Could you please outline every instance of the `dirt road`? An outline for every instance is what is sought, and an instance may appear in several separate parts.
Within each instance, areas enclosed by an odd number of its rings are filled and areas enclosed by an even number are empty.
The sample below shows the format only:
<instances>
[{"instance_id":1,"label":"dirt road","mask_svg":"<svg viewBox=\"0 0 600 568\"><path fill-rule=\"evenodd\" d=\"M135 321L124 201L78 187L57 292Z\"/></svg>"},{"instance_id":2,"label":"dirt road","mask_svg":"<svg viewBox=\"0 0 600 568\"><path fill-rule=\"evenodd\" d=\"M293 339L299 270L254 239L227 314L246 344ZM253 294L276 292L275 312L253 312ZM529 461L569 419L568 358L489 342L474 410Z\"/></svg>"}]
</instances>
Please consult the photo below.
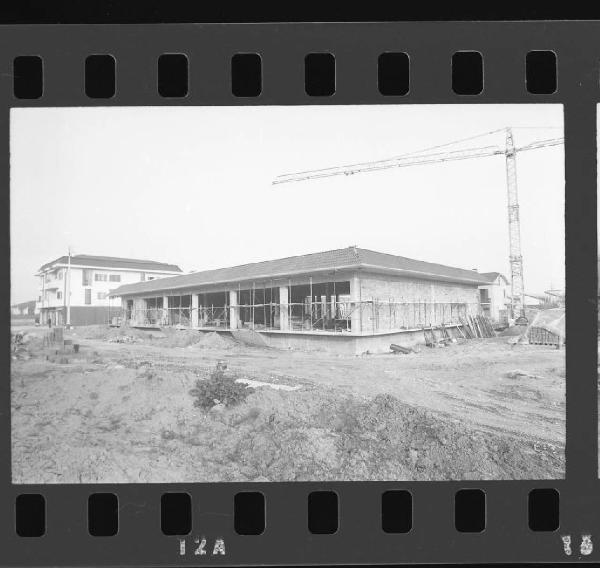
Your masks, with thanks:
<instances>
[{"instance_id":1,"label":"dirt road","mask_svg":"<svg viewBox=\"0 0 600 568\"><path fill-rule=\"evenodd\" d=\"M43 347L33 341L25 356L14 359L12 372L13 430L13 479L29 482L118 481L284 480L320 478L342 479L403 478L407 479L544 478L561 477L564 467L565 407L565 352L542 346L510 346L504 338L471 341L409 355L339 356L321 352L283 351L252 347L212 336L210 341L185 340L185 335L140 334L129 343L110 342L116 335L102 330L75 330L72 337L81 344L80 354L60 363L45 360ZM270 383L301 386L296 392L278 392L264 386L251 395L245 405L217 416L199 414L188 393L197 377L206 376L219 360L226 361L231 375ZM286 444L306 446L303 464L289 454L277 469L275 456L248 468L256 456L278 445L280 456L288 454ZM349 406L365 421L359 428L347 414ZM360 464L350 467L343 452L349 451ZM247 425L246 440L236 438L242 434L236 420ZM191 458L196 462L201 451L203 468L189 467ZM378 429L372 424L383 416L389 417ZM381 434L393 421L398 431ZM397 463L392 466L389 451L397 452ZM227 457L218 458L228 443ZM279 419L281 431L272 430ZM254 443L264 446L247 450Z\"/></svg>"}]
</instances>

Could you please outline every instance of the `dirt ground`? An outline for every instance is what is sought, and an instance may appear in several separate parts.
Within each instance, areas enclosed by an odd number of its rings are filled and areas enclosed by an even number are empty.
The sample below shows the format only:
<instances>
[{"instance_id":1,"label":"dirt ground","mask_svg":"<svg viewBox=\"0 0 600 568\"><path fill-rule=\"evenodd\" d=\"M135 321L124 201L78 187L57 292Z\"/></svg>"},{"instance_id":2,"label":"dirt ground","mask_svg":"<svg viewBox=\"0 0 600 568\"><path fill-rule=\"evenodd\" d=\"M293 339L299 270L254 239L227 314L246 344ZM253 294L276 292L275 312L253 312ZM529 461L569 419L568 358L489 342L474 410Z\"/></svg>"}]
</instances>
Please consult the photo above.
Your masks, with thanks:
<instances>
[{"instance_id":1,"label":"dirt ground","mask_svg":"<svg viewBox=\"0 0 600 568\"><path fill-rule=\"evenodd\" d=\"M565 404L565 351L543 346L510 345L505 337L473 340L407 355L342 356L329 353L271 349L241 344L226 336L174 330L151 332L93 326L72 330L65 336L80 344L79 353L61 353L43 344L44 328L23 327L12 330L25 332L24 344L13 354L11 378L12 402L12 459L13 483L75 483L337 480L551 479L564 476ZM197 381L206 379L219 360L227 363L227 375L251 383L246 400L230 408L199 409L189 392Z\"/></svg>"}]
</instances>

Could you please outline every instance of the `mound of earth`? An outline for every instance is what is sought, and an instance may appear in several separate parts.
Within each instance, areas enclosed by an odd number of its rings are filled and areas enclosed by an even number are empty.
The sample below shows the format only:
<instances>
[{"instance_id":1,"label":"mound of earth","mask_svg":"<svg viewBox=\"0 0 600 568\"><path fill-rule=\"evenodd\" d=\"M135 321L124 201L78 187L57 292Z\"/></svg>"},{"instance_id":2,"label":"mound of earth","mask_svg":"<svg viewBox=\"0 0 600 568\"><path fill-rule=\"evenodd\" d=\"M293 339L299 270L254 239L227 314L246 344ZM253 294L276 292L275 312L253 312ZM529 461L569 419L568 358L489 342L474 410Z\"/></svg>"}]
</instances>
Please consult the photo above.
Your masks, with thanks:
<instances>
[{"instance_id":1,"label":"mound of earth","mask_svg":"<svg viewBox=\"0 0 600 568\"><path fill-rule=\"evenodd\" d=\"M127 326L119 327L113 327L106 325L91 325L78 327L74 329L71 335L75 338L92 339L99 339L105 341L110 341L125 337L138 341L143 341L162 336L164 337L164 334L156 330L142 330Z\"/></svg>"},{"instance_id":2,"label":"mound of earth","mask_svg":"<svg viewBox=\"0 0 600 568\"><path fill-rule=\"evenodd\" d=\"M236 344L235 340L230 337L225 336L216 332L201 333L199 340L195 342L194 347L207 348L217 348L228 349L233 348Z\"/></svg>"}]
</instances>

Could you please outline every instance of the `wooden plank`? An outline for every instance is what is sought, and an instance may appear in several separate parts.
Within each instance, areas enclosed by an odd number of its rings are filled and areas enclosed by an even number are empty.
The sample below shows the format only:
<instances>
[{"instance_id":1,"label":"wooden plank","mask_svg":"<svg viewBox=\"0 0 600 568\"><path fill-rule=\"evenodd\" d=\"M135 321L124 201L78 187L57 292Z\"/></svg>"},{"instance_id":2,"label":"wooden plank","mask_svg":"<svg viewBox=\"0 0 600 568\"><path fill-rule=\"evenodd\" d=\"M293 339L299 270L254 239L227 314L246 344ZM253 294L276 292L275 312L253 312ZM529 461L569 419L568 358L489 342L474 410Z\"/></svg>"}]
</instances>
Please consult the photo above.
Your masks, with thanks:
<instances>
[{"instance_id":1,"label":"wooden plank","mask_svg":"<svg viewBox=\"0 0 600 568\"><path fill-rule=\"evenodd\" d=\"M407 354L413 352L413 348L409 348L396 344L392 344L391 343L390 348L394 353L400 353Z\"/></svg>"},{"instance_id":2,"label":"wooden plank","mask_svg":"<svg viewBox=\"0 0 600 568\"><path fill-rule=\"evenodd\" d=\"M480 337L482 338L486 337L485 336L480 320L480 316L478 314L475 318L476 324L478 328Z\"/></svg>"},{"instance_id":3,"label":"wooden plank","mask_svg":"<svg viewBox=\"0 0 600 568\"><path fill-rule=\"evenodd\" d=\"M463 327L463 330L465 334L468 339L472 339L474 337L473 336L466 319L462 317L459 318L459 319Z\"/></svg>"},{"instance_id":4,"label":"wooden plank","mask_svg":"<svg viewBox=\"0 0 600 568\"><path fill-rule=\"evenodd\" d=\"M468 314L469 323L474 334L474 338L480 337L479 336L478 331L475 324L473 316L469 315Z\"/></svg>"},{"instance_id":5,"label":"wooden plank","mask_svg":"<svg viewBox=\"0 0 600 568\"><path fill-rule=\"evenodd\" d=\"M480 315L476 315L476 321L479 328L481 337L485 339L486 335L482 322L481 317Z\"/></svg>"}]
</instances>

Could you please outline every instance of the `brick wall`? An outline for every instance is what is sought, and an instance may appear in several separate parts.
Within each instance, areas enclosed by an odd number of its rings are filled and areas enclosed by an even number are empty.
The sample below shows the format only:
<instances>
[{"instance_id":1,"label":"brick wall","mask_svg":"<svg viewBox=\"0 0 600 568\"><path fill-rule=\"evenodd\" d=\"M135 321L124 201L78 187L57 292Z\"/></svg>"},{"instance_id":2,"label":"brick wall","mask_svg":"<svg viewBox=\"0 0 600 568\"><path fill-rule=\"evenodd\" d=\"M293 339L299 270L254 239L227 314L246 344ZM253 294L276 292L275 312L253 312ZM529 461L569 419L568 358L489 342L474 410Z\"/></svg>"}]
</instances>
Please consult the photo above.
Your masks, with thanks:
<instances>
[{"instance_id":1,"label":"brick wall","mask_svg":"<svg viewBox=\"0 0 600 568\"><path fill-rule=\"evenodd\" d=\"M353 297L362 300L361 307L362 332L379 332L397 329L408 329L431 324L436 325L455 322L467 313L477 313L479 297L477 285L472 285L425 280L388 275L362 274L353 282L358 282L359 289Z\"/></svg>"}]
</instances>

